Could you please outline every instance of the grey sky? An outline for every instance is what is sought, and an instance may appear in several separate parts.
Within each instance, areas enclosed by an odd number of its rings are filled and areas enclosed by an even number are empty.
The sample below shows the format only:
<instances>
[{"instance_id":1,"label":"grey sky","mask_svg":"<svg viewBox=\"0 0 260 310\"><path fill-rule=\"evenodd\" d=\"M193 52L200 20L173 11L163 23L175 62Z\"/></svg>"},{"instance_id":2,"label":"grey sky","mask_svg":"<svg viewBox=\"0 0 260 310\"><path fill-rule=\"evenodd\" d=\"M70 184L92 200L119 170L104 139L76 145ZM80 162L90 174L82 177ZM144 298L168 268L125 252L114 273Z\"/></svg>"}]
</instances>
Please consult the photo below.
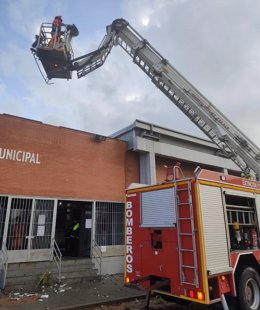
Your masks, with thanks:
<instances>
[{"instance_id":1,"label":"grey sky","mask_svg":"<svg viewBox=\"0 0 260 310\"><path fill-rule=\"evenodd\" d=\"M106 26L117 18L123 17L166 58L223 113L252 140L260 145L259 107L260 93L260 42L259 38L260 24L260 1L224 0L167 0L77 1L72 5L70 0L54 1L13 0L0 2L0 38L3 43L0 53L0 113L7 113L48 123L107 135L139 119L186 133L204 137L202 133L155 87L125 52L118 47L114 48L105 65L84 78L77 80L76 75L72 81L56 80L55 85L47 86L41 78L29 49L42 21L52 21L54 15L61 14L65 23L75 23L81 34L73 42L75 56L79 56L96 49L104 35Z\"/></svg>"}]
</instances>

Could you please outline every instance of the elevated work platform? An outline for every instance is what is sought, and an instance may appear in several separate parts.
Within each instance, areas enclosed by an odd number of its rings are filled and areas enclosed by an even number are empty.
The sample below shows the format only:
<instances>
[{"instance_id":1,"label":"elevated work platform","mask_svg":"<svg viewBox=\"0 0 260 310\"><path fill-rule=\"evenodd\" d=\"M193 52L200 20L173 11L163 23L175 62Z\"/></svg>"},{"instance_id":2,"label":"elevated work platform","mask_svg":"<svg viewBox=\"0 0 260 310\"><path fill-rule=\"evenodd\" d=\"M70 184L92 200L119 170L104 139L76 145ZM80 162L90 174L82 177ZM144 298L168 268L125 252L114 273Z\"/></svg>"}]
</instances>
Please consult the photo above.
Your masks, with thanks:
<instances>
[{"instance_id":1,"label":"elevated work platform","mask_svg":"<svg viewBox=\"0 0 260 310\"><path fill-rule=\"evenodd\" d=\"M40 30L39 35L36 36L36 40L33 44L31 50L34 56L37 63L38 67L42 74L46 82L54 78L65 79L72 79L72 71L69 69L70 63L74 56L73 51L71 45L71 41L72 37L77 36L79 32L75 25L66 25L62 24L58 27L54 28L52 23L42 23ZM45 77L37 61L40 61L45 72L48 77Z\"/></svg>"},{"instance_id":2,"label":"elevated work platform","mask_svg":"<svg viewBox=\"0 0 260 310\"><path fill-rule=\"evenodd\" d=\"M58 48L40 47L37 50L37 55L39 59L40 60L49 80L53 78L67 79L71 79L72 77L72 72L68 70L63 70L66 66L66 64L70 57L69 56L66 52L63 46L62 46Z\"/></svg>"}]
</instances>

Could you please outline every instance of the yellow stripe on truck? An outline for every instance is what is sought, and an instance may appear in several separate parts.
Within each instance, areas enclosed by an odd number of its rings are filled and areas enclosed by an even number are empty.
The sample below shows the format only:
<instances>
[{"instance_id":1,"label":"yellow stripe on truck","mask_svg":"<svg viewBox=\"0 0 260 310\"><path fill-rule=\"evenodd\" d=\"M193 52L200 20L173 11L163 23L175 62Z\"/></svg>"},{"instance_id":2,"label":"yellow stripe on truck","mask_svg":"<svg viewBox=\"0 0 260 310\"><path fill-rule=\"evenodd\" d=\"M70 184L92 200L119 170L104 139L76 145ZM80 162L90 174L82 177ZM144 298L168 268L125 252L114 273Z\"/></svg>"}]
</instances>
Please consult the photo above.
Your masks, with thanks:
<instances>
[{"instance_id":1,"label":"yellow stripe on truck","mask_svg":"<svg viewBox=\"0 0 260 310\"><path fill-rule=\"evenodd\" d=\"M202 216L200 200L200 185L197 181L195 184L195 195L196 205L197 207L195 208L197 213L198 224L199 240L199 244L201 256L201 271L202 277L203 289L205 296L205 302L208 304L210 302L208 284L208 280L206 266L206 260L204 236L204 234L202 222Z\"/></svg>"}]
</instances>

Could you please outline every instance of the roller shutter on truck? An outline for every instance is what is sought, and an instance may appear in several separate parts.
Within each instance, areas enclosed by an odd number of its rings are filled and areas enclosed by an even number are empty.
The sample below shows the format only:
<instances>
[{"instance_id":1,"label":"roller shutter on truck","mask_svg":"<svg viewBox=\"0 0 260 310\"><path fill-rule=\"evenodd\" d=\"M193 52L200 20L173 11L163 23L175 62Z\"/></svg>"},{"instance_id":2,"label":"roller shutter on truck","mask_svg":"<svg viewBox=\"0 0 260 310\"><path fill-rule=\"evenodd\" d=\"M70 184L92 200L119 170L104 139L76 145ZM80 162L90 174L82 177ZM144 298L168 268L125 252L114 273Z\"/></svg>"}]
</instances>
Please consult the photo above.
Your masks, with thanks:
<instances>
[{"instance_id":1,"label":"roller shutter on truck","mask_svg":"<svg viewBox=\"0 0 260 310\"><path fill-rule=\"evenodd\" d=\"M166 189L162 189L153 191L141 192L141 227L176 227L176 219L175 194L173 188L168 188Z\"/></svg>"},{"instance_id":2,"label":"roller shutter on truck","mask_svg":"<svg viewBox=\"0 0 260 310\"><path fill-rule=\"evenodd\" d=\"M229 261L229 255L228 244L225 220L224 211L221 188L205 185L200 185L199 192L201 205L202 219L204 240L206 259L206 268L210 275L216 274L222 272L230 271L231 269Z\"/></svg>"}]
</instances>

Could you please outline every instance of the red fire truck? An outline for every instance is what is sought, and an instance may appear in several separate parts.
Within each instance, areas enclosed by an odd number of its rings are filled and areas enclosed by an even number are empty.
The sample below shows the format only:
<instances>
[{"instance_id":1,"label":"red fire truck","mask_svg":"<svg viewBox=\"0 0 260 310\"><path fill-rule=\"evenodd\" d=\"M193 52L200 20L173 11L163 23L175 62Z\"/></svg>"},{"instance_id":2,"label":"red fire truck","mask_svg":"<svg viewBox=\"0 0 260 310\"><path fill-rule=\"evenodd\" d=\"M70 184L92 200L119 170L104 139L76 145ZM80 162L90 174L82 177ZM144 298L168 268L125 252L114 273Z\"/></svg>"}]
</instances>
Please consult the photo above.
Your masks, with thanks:
<instances>
[{"instance_id":1,"label":"red fire truck","mask_svg":"<svg viewBox=\"0 0 260 310\"><path fill-rule=\"evenodd\" d=\"M260 252L258 239L260 215L260 183L255 181L198 168L193 178L174 179L159 185L131 188L126 191L126 267L125 272L126 282L136 284L150 291L155 291L174 298L176 302L186 302L193 301L205 304L218 303L223 295L238 296L240 304L242 309L259 309L259 293L260 281L259 272Z\"/></svg>"},{"instance_id":2,"label":"red fire truck","mask_svg":"<svg viewBox=\"0 0 260 310\"><path fill-rule=\"evenodd\" d=\"M223 307L227 309L225 295L237 296L241 308L247 310L260 309L260 260L259 237L260 211L260 183L251 179L260 179L260 149L172 66L157 50L123 19L118 19L106 28L107 32L97 50L74 59L71 43L72 37L79 34L75 25L65 25L62 40L52 45L51 23L43 23L32 50L35 60L40 61L47 76L45 79L47 83L53 78L72 79L72 71L76 71L79 79L102 66L114 46L120 46L131 57L133 61L170 100L217 145L222 155L234 160L246 179L220 173L197 169L193 178L177 178L180 166L172 167L172 178L160 185L143 186L126 190L126 247L125 276L126 282L140 286L147 290L147 306L151 291L156 291L180 303L193 301L205 304L210 304L221 300Z\"/></svg>"}]
</instances>

